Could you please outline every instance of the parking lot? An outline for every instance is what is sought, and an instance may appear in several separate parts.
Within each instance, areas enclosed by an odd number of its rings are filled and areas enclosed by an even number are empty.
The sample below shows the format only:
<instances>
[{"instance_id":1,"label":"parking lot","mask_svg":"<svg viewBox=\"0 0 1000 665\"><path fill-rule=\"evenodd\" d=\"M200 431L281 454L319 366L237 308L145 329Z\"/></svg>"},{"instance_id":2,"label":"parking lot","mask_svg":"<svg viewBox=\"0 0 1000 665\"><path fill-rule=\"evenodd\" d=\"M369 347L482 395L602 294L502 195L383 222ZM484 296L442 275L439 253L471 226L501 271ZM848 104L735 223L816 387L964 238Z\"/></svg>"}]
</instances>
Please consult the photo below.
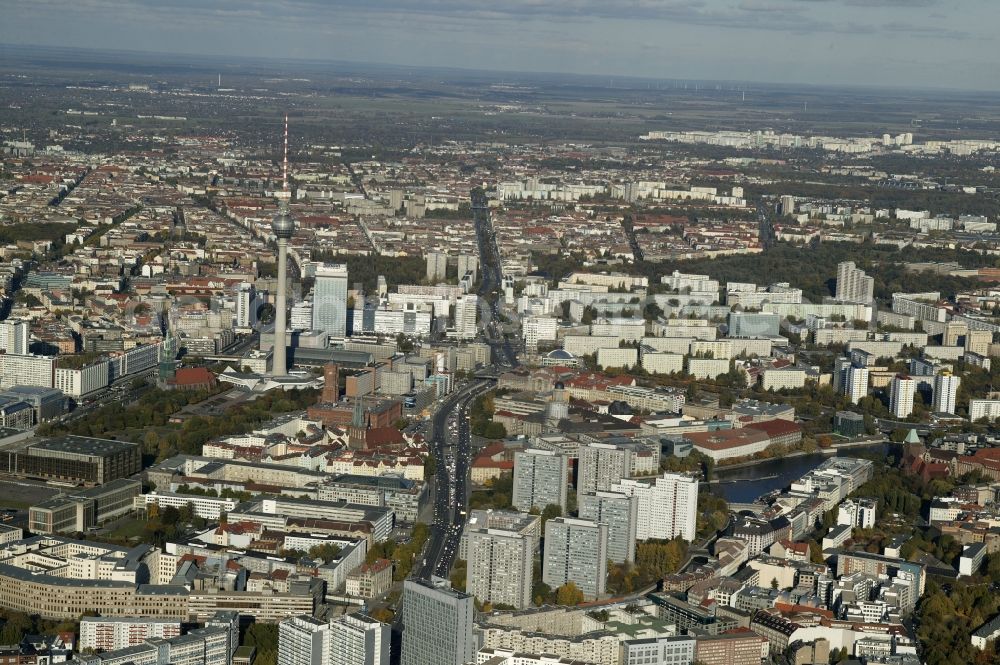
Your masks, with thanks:
<instances>
[{"instance_id":1,"label":"parking lot","mask_svg":"<svg viewBox=\"0 0 1000 665\"><path fill-rule=\"evenodd\" d=\"M0 478L0 511L4 511L0 517L6 525L27 529L28 523L28 508L60 492L60 488L50 486L43 482L11 478Z\"/></svg>"}]
</instances>

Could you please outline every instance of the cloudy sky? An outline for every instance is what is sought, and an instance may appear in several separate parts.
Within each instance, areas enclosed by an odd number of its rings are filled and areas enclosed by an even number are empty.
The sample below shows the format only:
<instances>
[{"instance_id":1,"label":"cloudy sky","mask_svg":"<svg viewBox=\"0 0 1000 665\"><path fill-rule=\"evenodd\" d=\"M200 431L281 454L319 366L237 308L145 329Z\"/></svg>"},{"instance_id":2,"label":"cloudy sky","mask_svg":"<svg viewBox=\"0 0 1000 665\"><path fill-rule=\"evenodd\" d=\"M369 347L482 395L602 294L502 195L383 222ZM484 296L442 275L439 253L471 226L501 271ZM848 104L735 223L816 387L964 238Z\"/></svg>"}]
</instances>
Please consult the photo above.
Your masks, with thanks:
<instances>
[{"instance_id":1,"label":"cloudy sky","mask_svg":"<svg viewBox=\"0 0 1000 665\"><path fill-rule=\"evenodd\" d=\"M1000 0L985 0L0 0L0 42L196 54L303 58L520 71L542 71L694 79L884 85L1000 90Z\"/></svg>"}]
</instances>

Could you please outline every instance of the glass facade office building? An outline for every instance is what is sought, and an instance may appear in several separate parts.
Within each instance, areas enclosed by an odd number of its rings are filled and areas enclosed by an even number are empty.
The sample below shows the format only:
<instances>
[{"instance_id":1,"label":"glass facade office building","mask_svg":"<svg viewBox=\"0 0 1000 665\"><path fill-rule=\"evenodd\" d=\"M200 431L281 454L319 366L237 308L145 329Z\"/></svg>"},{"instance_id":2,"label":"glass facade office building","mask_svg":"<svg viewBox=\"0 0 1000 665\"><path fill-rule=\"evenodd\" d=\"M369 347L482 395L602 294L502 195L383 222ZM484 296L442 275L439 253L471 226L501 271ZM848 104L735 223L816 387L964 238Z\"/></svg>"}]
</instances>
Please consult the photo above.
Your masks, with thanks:
<instances>
[{"instance_id":1,"label":"glass facade office building","mask_svg":"<svg viewBox=\"0 0 1000 665\"><path fill-rule=\"evenodd\" d=\"M342 264L324 264L316 268L315 281L313 296L312 325L313 329L323 331L333 337L345 337L347 329L347 309L348 275L347 266Z\"/></svg>"}]
</instances>

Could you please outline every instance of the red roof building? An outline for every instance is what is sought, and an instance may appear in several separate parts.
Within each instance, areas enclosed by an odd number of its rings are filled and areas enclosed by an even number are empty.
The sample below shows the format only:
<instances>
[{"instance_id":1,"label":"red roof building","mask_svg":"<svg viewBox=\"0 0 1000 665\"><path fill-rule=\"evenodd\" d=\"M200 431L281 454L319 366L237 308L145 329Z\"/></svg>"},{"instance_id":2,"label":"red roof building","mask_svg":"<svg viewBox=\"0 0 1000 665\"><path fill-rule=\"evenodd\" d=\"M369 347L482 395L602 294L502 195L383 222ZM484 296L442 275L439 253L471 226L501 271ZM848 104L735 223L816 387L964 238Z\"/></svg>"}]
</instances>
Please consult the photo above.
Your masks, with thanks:
<instances>
[{"instance_id":1,"label":"red roof building","mask_svg":"<svg viewBox=\"0 0 1000 665\"><path fill-rule=\"evenodd\" d=\"M976 450L973 455L955 457L955 472L958 477L974 470L980 471L985 475L995 480L1000 480L1000 449L994 448Z\"/></svg>"},{"instance_id":2,"label":"red roof building","mask_svg":"<svg viewBox=\"0 0 1000 665\"><path fill-rule=\"evenodd\" d=\"M769 436L771 440L771 444L792 445L798 443L802 440L802 427L796 423L781 419L772 420L744 425L744 429L751 429L763 432Z\"/></svg>"},{"instance_id":3,"label":"red roof building","mask_svg":"<svg viewBox=\"0 0 1000 665\"><path fill-rule=\"evenodd\" d=\"M365 444L365 449L375 449L387 446L395 446L402 447L406 445L406 440L401 431L394 427L372 427L366 431Z\"/></svg>"},{"instance_id":4,"label":"red roof building","mask_svg":"<svg viewBox=\"0 0 1000 665\"><path fill-rule=\"evenodd\" d=\"M696 449L717 462L726 459L751 456L765 450L771 443L770 435L761 430L746 427L741 429L727 430L718 430L710 432L687 433L683 436L691 441Z\"/></svg>"},{"instance_id":5,"label":"red roof building","mask_svg":"<svg viewBox=\"0 0 1000 665\"><path fill-rule=\"evenodd\" d=\"M513 473L513 453L501 441L486 446L473 461L471 465L471 481L476 484L485 484L500 477L504 473Z\"/></svg>"},{"instance_id":6,"label":"red roof building","mask_svg":"<svg viewBox=\"0 0 1000 665\"><path fill-rule=\"evenodd\" d=\"M215 375L204 367L178 368L173 379L168 379L167 384L169 389L194 390L208 390L213 388L218 384Z\"/></svg>"}]
</instances>

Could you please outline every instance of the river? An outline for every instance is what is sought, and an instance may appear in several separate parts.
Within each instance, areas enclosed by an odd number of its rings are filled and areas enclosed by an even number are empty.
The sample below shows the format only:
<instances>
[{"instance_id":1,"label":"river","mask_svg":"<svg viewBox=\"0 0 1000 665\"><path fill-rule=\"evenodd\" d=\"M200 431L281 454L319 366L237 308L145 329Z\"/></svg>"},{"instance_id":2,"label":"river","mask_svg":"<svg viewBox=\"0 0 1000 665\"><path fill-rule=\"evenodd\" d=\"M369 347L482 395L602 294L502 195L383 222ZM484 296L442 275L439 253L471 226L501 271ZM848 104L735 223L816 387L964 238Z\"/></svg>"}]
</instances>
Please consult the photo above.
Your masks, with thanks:
<instances>
[{"instance_id":1,"label":"river","mask_svg":"<svg viewBox=\"0 0 1000 665\"><path fill-rule=\"evenodd\" d=\"M716 467L711 485L712 492L721 496L731 503L751 503L760 496L777 489L784 489L807 472L819 466L829 455L818 453L796 457L771 459L751 466L731 469ZM837 456L846 457L869 456L874 453L883 456L889 453L889 444L880 443L869 446L842 449L837 452Z\"/></svg>"}]
</instances>

